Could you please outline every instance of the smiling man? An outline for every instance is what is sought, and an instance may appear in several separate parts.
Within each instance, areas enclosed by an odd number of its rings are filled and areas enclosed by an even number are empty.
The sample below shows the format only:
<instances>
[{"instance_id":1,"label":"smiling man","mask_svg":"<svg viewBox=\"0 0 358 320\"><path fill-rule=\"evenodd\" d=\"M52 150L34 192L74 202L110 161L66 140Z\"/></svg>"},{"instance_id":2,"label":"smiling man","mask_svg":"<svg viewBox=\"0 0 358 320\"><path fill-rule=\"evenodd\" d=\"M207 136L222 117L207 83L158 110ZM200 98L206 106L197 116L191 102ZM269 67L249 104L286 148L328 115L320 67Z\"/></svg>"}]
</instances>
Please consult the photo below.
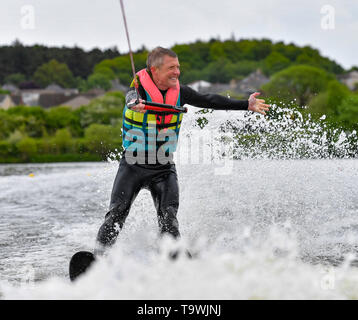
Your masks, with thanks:
<instances>
[{"instance_id":1,"label":"smiling man","mask_svg":"<svg viewBox=\"0 0 358 320\"><path fill-rule=\"evenodd\" d=\"M179 203L179 190L176 170L172 155L175 150L178 139L183 113L176 111L160 111L146 110L142 100L178 106L182 106L186 104L202 108L209 108L217 110L250 110L265 115L270 107L264 101L255 97L260 93L253 93L248 100L239 100L231 99L215 94L201 94L187 86L179 84L180 66L176 53L168 49L157 47L147 55L147 68L138 72L126 97L126 103L123 116L123 145L125 150L113 185L109 210L98 233L95 254L101 254L114 243L128 215L131 206L142 187L148 189L151 193L157 212L159 226L161 234L169 234L176 238L180 236L177 214Z\"/></svg>"}]
</instances>

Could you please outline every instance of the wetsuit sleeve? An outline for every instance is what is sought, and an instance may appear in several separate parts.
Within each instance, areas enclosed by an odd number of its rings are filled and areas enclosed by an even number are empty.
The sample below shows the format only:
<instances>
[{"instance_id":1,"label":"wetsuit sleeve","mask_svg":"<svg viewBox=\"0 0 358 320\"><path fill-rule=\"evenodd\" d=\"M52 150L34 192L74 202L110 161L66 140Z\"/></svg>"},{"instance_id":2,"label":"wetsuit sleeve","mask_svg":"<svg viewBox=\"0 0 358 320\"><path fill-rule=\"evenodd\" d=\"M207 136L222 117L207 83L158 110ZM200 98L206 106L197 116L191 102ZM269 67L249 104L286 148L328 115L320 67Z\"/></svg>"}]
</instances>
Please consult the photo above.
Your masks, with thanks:
<instances>
[{"instance_id":1,"label":"wetsuit sleeve","mask_svg":"<svg viewBox=\"0 0 358 320\"><path fill-rule=\"evenodd\" d=\"M126 95L125 99L127 106L130 101L137 99L137 92L135 88L130 88ZM139 98L145 99L142 97L145 97L145 93L143 87L141 86L139 86L138 90L141 97Z\"/></svg>"},{"instance_id":2,"label":"wetsuit sleeve","mask_svg":"<svg viewBox=\"0 0 358 320\"><path fill-rule=\"evenodd\" d=\"M196 91L185 85L181 85L180 87L181 101L181 105L187 104L202 108L208 108L218 110L248 110L248 100L240 100L232 99L216 94L203 94Z\"/></svg>"}]
</instances>

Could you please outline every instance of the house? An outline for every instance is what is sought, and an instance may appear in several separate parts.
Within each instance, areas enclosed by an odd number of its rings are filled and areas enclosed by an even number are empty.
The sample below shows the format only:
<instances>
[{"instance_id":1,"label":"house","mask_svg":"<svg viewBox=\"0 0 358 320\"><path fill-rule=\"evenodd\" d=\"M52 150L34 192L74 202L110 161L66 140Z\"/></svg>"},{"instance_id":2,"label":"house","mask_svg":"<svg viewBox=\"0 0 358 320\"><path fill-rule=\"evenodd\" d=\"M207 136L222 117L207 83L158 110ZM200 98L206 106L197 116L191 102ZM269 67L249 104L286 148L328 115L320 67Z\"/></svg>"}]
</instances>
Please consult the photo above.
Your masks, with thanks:
<instances>
[{"instance_id":1,"label":"house","mask_svg":"<svg viewBox=\"0 0 358 320\"><path fill-rule=\"evenodd\" d=\"M4 109L6 110L13 106L15 106L15 104L12 99L10 95L6 94L8 95L0 95L0 109Z\"/></svg>"},{"instance_id":2,"label":"house","mask_svg":"<svg viewBox=\"0 0 358 320\"><path fill-rule=\"evenodd\" d=\"M22 99L22 96L20 91L16 92L10 94L11 98L15 105L24 105L24 103Z\"/></svg>"},{"instance_id":3,"label":"house","mask_svg":"<svg viewBox=\"0 0 358 320\"><path fill-rule=\"evenodd\" d=\"M15 105L40 106L47 108L60 105L66 105L73 108L77 108L83 105L88 105L91 100L98 97L103 96L106 92L105 90L97 88L92 89L84 93L79 93L79 90L75 88L64 88L54 83L48 86L44 89L33 88L23 89L19 89L11 84L7 84L2 87L3 89L11 92L10 99L4 100L4 105L10 105L11 103ZM118 80L117 81L112 82L112 90L118 90L126 92L129 88L120 84Z\"/></svg>"},{"instance_id":4,"label":"house","mask_svg":"<svg viewBox=\"0 0 358 320\"><path fill-rule=\"evenodd\" d=\"M338 80L347 86L350 90L354 90L357 88L358 84L358 71L354 70L346 74L339 76L338 75Z\"/></svg>"},{"instance_id":5,"label":"house","mask_svg":"<svg viewBox=\"0 0 358 320\"><path fill-rule=\"evenodd\" d=\"M236 91L237 91L244 94L249 95L253 93L258 90L263 85L270 81L270 79L263 74L260 69L258 69L254 72L253 72L243 79L236 84Z\"/></svg>"},{"instance_id":6,"label":"house","mask_svg":"<svg viewBox=\"0 0 358 320\"><path fill-rule=\"evenodd\" d=\"M50 107L59 105L73 98L78 95L78 89L72 89L62 88L55 84L50 84L47 88L43 89L25 89L21 90L21 94L22 100L25 105L31 106L35 106L39 105L45 108L49 108Z\"/></svg>"},{"instance_id":7,"label":"house","mask_svg":"<svg viewBox=\"0 0 358 320\"><path fill-rule=\"evenodd\" d=\"M87 105L94 99L103 96L106 92L102 89L95 88L83 93L79 94L62 103L61 105L66 106L68 106L74 109L76 109L82 106Z\"/></svg>"},{"instance_id":8,"label":"house","mask_svg":"<svg viewBox=\"0 0 358 320\"><path fill-rule=\"evenodd\" d=\"M75 94L69 95L65 95L64 93L46 92L47 91L40 93L38 97L37 104L38 105L42 106L44 108L51 108L49 107L57 106L62 104L70 98L72 98L77 95Z\"/></svg>"},{"instance_id":9,"label":"house","mask_svg":"<svg viewBox=\"0 0 358 320\"><path fill-rule=\"evenodd\" d=\"M190 83L188 86L197 91L201 93L211 93L222 94L226 92L229 93L233 93L241 95L248 95L258 90L263 84L267 83L270 79L263 74L260 69L258 69L240 81L232 80L229 84L217 83L213 84L209 82L201 80Z\"/></svg>"},{"instance_id":10,"label":"house","mask_svg":"<svg viewBox=\"0 0 358 320\"><path fill-rule=\"evenodd\" d=\"M81 94L81 95L91 99L99 97L104 95L106 92L105 90L98 88L94 88L86 92Z\"/></svg>"}]
</instances>

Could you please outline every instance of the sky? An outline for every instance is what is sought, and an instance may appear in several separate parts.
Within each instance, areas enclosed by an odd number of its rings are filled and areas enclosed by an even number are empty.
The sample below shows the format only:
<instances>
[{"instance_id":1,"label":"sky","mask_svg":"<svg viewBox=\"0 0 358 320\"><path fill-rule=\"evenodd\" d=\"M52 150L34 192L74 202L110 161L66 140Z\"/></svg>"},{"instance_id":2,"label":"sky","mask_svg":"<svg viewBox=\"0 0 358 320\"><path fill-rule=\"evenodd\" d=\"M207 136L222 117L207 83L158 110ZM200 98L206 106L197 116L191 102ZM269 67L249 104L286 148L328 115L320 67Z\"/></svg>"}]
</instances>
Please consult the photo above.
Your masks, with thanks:
<instances>
[{"instance_id":1,"label":"sky","mask_svg":"<svg viewBox=\"0 0 358 320\"><path fill-rule=\"evenodd\" d=\"M170 47L176 44L189 43L198 40L206 41L212 38L228 39L233 37L237 40L242 39L270 39L275 42L293 43L299 46L309 45L319 50L322 55L334 60L346 69L358 64L358 0L208 0L123 0L127 19L132 49L136 50L144 46L149 49L159 46ZM84 49L117 47L121 54L129 52L119 0L1 0L2 10L0 22L0 45L10 45L16 38L26 45L39 44L50 46L78 46Z\"/></svg>"}]
</instances>

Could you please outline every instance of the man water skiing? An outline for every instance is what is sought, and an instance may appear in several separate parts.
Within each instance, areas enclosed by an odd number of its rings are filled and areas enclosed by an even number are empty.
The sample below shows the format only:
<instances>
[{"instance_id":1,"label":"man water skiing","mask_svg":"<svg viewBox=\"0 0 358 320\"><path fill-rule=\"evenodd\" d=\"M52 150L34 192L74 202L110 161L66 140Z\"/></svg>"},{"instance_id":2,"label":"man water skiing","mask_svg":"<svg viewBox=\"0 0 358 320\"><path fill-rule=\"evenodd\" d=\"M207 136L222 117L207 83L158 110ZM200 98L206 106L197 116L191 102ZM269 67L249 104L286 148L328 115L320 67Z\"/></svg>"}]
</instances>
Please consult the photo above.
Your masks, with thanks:
<instances>
[{"instance_id":1,"label":"man water skiing","mask_svg":"<svg viewBox=\"0 0 358 320\"><path fill-rule=\"evenodd\" d=\"M177 110L147 110L143 100L178 106L191 105L202 108L208 108L216 110L248 110L265 115L270 106L264 103L263 99L256 99L258 92L251 94L248 100L239 100L231 99L215 94L201 94L187 86L179 84L180 68L178 57L175 52L158 46L148 54L147 63L147 68L138 72L126 97L126 104L123 114L123 141L124 151L114 183L112 191L109 210L98 232L96 248L94 254L101 255L109 247L114 244L119 233L122 228L129 213L131 206L142 187L148 189L151 193L157 213L159 226L161 234L169 234L175 238L180 237L177 215L179 204L179 190L176 170L172 155L175 150L183 114Z\"/></svg>"}]
</instances>

